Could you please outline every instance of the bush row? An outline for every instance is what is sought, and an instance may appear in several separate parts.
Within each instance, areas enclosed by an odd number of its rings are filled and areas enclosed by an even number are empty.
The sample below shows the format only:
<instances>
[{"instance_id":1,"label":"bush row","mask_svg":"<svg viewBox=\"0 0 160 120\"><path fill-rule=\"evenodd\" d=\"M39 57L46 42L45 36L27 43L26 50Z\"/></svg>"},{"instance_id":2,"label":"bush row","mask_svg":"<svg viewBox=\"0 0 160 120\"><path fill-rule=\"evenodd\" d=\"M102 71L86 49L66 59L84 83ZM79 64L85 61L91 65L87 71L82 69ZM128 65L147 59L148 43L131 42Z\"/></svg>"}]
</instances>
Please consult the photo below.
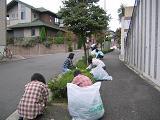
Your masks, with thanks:
<instances>
[{"instance_id":1,"label":"bush row","mask_svg":"<svg viewBox=\"0 0 160 120\"><path fill-rule=\"evenodd\" d=\"M75 69L72 70L64 74L61 74L52 79L48 82L48 86L52 93L52 97L51 99L56 102L63 100L66 100L67 98L67 89L66 87L67 83L73 82L72 81L74 77L73 74L75 70ZM83 59L82 59L78 61L75 66L82 72L82 74L87 76L91 79L94 84L95 80L96 79L94 79L92 74L87 70L86 69L87 65L85 63Z\"/></svg>"}]
</instances>

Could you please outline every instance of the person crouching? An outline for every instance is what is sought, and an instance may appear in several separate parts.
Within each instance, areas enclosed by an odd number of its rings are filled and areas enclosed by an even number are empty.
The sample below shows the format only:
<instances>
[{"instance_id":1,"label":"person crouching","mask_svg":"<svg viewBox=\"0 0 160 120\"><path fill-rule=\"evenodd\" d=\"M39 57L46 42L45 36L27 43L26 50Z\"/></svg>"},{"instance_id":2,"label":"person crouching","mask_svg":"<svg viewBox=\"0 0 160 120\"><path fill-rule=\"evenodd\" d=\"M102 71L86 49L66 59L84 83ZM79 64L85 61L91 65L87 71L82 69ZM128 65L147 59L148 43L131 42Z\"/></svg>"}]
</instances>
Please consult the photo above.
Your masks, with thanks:
<instances>
[{"instance_id":1,"label":"person crouching","mask_svg":"<svg viewBox=\"0 0 160 120\"><path fill-rule=\"evenodd\" d=\"M25 85L25 88L24 93L20 101L18 106L19 120L28 119L34 119L42 115L47 102L48 96L49 95L47 86L45 80L45 79L40 73L36 73L34 74L33 74L31 78L31 82L30 82Z\"/></svg>"}]
</instances>

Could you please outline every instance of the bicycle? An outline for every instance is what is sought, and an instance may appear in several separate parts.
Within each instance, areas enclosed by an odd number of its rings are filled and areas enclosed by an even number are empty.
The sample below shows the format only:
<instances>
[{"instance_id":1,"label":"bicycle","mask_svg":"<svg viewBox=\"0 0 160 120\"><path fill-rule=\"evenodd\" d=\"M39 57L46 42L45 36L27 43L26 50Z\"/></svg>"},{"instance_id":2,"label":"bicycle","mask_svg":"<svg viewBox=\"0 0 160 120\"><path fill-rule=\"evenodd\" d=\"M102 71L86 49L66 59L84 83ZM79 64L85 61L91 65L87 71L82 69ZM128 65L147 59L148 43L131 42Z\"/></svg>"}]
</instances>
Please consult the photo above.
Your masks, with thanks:
<instances>
[{"instance_id":1,"label":"bicycle","mask_svg":"<svg viewBox=\"0 0 160 120\"><path fill-rule=\"evenodd\" d=\"M13 55L12 51L8 48L6 48L8 47L4 48L3 52L0 52L0 60L1 62L4 61L8 60L7 59L11 60L13 56ZM4 60L4 59L5 59L6 60Z\"/></svg>"}]
</instances>

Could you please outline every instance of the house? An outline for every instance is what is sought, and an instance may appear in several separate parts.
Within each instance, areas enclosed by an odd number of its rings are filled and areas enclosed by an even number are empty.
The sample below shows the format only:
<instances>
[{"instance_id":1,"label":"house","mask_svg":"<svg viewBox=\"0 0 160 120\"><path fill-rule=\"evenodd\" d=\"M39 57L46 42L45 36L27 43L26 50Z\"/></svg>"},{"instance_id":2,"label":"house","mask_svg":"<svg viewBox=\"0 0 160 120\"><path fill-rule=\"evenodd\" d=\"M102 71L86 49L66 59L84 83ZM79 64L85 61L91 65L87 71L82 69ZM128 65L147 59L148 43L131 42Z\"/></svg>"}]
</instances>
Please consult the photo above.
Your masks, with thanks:
<instances>
[{"instance_id":1,"label":"house","mask_svg":"<svg viewBox=\"0 0 160 120\"><path fill-rule=\"evenodd\" d=\"M34 37L38 37L40 36L40 32L43 26L43 28L45 28L47 38L48 37L54 37L55 35L58 31L65 32L65 30L59 27L60 25L60 20L56 14L44 8L36 8L25 3L21 1L17 0L12 0L7 6L7 31L8 35L6 36L9 38L17 38Z\"/></svg>"},{"instance_id":2,"label":"house","mask_svg":"<svg viewBox=\"0 0 160 120\"><path fill-rule=\"evenodd\" d=\"M124 48L125 44L124 46L125 42L125 38L126 38L130 23L132 15L133 9L135 7L131 6L127 6L125 7L124 8L124 15L121 19L121 52L120 59L123 60L124 60L124 52L125 54Z\"/></svg>"}]
</instances>

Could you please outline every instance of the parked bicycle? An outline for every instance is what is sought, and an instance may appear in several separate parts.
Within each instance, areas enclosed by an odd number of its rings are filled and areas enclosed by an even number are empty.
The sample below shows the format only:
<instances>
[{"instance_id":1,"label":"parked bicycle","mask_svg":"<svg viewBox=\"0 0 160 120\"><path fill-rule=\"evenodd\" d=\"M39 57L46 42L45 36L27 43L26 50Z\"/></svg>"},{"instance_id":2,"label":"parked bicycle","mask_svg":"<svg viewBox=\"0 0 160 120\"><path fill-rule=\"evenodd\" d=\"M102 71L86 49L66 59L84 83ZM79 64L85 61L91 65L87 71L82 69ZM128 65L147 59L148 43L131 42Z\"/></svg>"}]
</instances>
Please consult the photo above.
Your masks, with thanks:
<instances>
[{"instance_id":1,"label":"parked bicycle","mask_svg":"<svg viewBox=\"0 0 160 120\"><path fill-rule=\"evenodd\" d=\"M0 61L2 61L11 60L13 56L13 55L12 51L8 48L6 48L8 47L4 48L3 52L0 52Z\"/></svg>"}]
</instances>

